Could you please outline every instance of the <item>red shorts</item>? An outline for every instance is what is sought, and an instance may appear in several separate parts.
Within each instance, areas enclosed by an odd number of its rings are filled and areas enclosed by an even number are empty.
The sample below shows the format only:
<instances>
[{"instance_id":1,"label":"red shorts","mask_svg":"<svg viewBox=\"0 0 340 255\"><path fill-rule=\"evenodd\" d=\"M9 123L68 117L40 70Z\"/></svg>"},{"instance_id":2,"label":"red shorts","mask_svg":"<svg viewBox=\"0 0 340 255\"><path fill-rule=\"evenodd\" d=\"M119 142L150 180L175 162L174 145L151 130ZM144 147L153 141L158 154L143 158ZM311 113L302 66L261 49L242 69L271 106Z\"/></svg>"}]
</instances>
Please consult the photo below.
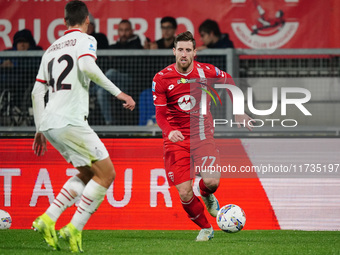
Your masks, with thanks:
<instances>
[{"instance_id":1,"label":"red shorts","mask_svg":"<svg viewBox=\"0 0 340 255\"><path fill-rule=\"evenodd\" d=\"M168 181L170 186L177 185L184 182L191 180L199 173L196 169L202 169L199 167L203 167L219 164L220 162L219 152L217 148L213 139L206 139L208 140L203 140L195 144L195 146L190 146L190 141L186 141L174 143L167 141L164 146L164 156L165 168L167 176Z\"/></svg>"}]
</instances>

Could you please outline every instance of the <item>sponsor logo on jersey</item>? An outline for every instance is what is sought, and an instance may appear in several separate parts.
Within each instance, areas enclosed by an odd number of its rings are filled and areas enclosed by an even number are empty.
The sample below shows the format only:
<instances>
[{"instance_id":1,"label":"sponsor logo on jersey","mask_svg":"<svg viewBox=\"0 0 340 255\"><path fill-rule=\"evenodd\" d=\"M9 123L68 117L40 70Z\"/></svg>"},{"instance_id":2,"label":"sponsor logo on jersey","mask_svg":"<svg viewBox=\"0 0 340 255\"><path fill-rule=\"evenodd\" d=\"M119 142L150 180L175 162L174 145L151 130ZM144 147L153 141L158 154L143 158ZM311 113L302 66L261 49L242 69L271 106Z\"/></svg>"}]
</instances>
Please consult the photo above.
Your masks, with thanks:
<instances>
[{"instance_id":1,"label":"sponsor logo on jersey","mask_svg":"<svg viewBox=\"0 0 340 255\"><path fill-rule=\"evenodd\" d=\"M216 75L217 76L219 76L221 74L221 70L219 68L215 67Z\"/></svg>"},{"instance_id":2,"label":"sponsor logo on jersey","mask_svg":"<svg viewBox=\"0 0 340 255\"><path fill-rule=\"evenodd\" d=\"M93 44L90 44L89 50L91 51L95 51L95 49Z\"/></svg>"},{"instance_id":3,"label":"sponsor logo on jersey","mask_svg":"<svg viewBox=\"0 0 340 255\"><path fill-rule=\"evenodd\" d=\"M153 95L153 100L154 102L157 98L157 96L155 95Z\"/></svg>"},{"instance_id":4,"label":"sponsor logo on jersey","mask_svg":"<svg viewBox=\"0 0 340 255\"><path fill-rule=\"evenodd\" d=\"M152 91L155 92L156 82L153 81L152 84Z\"/></svg>"},{"instance_id":5,"label":"sponsor logo on jersey","mask_svg":"<svg viewBox=\"0 0 340 255\"><path fill-rule=\"evenodd\" d=\"M172 90L174 87L174 85L172 84L167 88L170 90Z\"/></svg>"},{"instance_id":6,"label":"sponsor logo on jersey","mask_svg":"<svg viewBox=\"0 0 340 255\"><path fill-rule=\"evenodd\" d=\"M189 95L185 95L181 97L178 100L178 104L181 109L185 111L188 111L192 109L196 104L196 100L193 96Z\"/></svg>"},{"instance_id":7,"label":"sponsor logo on jersey","mask_svg":"<svg viewBox=\"0 0 340 255\"><path fill-rule=\"evenodd\" d=\"M188 79L182 78L178 80L177 79L177 84L182 84L180 83L184 84L188 83L192 83L196 82L196 79Z\"/></svg>"}]
</instances>

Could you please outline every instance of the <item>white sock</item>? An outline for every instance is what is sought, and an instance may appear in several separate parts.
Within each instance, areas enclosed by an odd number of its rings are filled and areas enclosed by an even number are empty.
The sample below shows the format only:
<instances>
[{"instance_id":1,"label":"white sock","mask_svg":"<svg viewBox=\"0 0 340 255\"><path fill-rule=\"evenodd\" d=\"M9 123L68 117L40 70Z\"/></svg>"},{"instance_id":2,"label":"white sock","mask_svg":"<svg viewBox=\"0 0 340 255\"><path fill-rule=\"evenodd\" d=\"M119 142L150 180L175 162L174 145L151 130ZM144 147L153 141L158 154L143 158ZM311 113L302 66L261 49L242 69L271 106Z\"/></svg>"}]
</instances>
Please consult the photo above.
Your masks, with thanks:
<instances>
[{"instance_id":1,"label":"white sock","mask_svg":"<svg viewBox=\"0 0 340 255\"><path fill-rule=\"evenodd\" d=\"M91 216L97 209L101 203L104 199L107 189L108 188L103 187L93 180L90 180L90 181L86 186L81 197L81 200L78 206L78 208L73 217L71 221L72 224L81 232L87 222Z\"/></svg>"},{"instance_id":2,"label":"white sock","mask_svg":"<svg viewBox=\"0 0 340 255\"><path fill-rule=\"evenodd\" d=\"M83 192L85 187L85 185L81 179L76 176L72 177L66 182L61 190L48 209L47 208L46 214L54 221L56 221L65 210L67 208L73 205L79 198Z\"/></svg>"}]
</instances>

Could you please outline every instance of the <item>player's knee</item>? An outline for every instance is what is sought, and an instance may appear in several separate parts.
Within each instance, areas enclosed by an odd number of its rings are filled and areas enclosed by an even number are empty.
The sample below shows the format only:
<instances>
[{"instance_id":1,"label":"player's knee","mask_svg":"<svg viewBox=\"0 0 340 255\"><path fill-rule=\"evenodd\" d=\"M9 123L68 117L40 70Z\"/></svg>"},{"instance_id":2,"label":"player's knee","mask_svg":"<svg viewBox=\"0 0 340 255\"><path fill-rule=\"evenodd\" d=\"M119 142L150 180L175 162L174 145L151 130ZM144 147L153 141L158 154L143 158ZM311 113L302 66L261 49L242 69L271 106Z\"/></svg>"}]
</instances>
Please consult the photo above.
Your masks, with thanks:
<instances>
[{"instance_id":1,"label":"player's knee","mask_svg":"<svg viewBox=\"0 0 340 255\"><path fill-rule=\"evenodd\" d=\"M111 169L107 169L100 174L96 175L100 178L102 185L103 186L108 188L111 185L115 178L116 174L114 168L109 168Z\"/></svg>"},{"instance_id":2,"label":"player's knee","mask_svg":"<svg viewBox=\"0 0 340 255\"><path fill-rule=\"evenodd\" d=\"M219 179L210 179L206 181L205 184L207 187L211 192L215 192L217 189L219 185L220 181Z\"/></svg>"},{"instance_id":3,"label":"player's knee","mask_svg":"<svg viewBox=\"0 0 340 255\"><path fill-rule=\"evenodd\" d=\"M111 186L111 184L114 180L116 176L116 173L113 167L112 168L108 173L107 180L110 184Z\"/></svg>"},{"instance_id":4,"label":"player's knee","mask_svg":"<svg viewBox=\"0 0 340 255\"><path fill-rule=\"evenodd\" d=\"M179 191L178 189L179 195L182 201L188 201L192 198L193 194L193 193L192 189L180 189Z\"/></svg>"}]
</instances>

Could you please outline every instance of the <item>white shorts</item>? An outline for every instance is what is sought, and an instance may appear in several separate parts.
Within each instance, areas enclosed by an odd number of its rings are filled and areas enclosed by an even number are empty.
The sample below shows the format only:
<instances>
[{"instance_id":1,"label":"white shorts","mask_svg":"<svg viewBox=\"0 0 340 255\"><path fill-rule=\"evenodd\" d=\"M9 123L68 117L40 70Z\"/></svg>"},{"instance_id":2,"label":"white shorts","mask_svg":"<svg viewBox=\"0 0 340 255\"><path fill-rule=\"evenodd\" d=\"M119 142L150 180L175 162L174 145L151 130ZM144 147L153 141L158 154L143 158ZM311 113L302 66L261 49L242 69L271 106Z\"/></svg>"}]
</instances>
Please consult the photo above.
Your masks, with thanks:
<instances>
[{"instance_id":1,"label":"white shorts","mask_svg":"<svg viewBox=\"0 0 340 255\"><path fill-rule=\"evenodd\" d=\"M61 154L65 158L67 162L72 163L74 167L91 166L93 162L98 161L105 159L109 156L108 152L104 145L95 132L88 126L73 126L69 125L62 128L54 129L50 129L46 131L42 131L44 135L48 140Z\"/></svg>"}]
</instances>

